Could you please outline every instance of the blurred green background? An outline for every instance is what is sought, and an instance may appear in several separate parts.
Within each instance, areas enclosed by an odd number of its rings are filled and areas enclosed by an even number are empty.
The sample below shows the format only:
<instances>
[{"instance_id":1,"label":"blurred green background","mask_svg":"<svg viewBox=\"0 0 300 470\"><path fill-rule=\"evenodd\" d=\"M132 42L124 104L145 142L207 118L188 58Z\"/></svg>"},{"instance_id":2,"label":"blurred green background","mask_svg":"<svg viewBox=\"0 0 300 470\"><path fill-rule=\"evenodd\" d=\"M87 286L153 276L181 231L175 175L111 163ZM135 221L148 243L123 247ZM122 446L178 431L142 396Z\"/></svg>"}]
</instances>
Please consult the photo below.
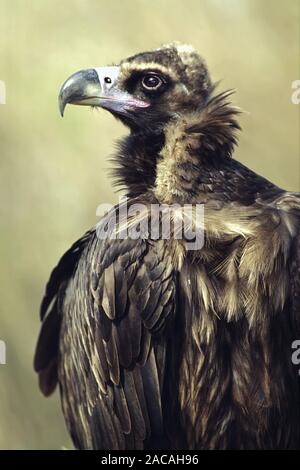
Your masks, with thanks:
<instances>
[{"instance_id":1,"label":"blurred green background","mask_svg":"<svg viewBox=\"0 0 300 470\"><path fill-rule=\"evenodd\" d=\"M64 250L89 227L97 222L95 211L99 203L116 201L107 172L110 165L107 158L113 151L113 141L127 131L108 114L79 107L68 107L62 121L57 108L57 96L60 85L70 74L82 68L112 64L129 55L176 40L193 44L206 59L214 80L222 79L221 88L237 88L234 102L248 112L241 117L243 130L235 157L277 184L291 190L300 190L299 125L299 107L291 102L291 82L300 78L299 63L299 0L263 0L65 0L0 0L0 79L5 81L7 90L6 105L0 105L0 192L1 207L0 338L7 343L7 365L0 365L0 448L29 449L72 447L64 426L57 393L47 400L38 391L36 378L32 370L32 357L39 327L38 310L45 283L50 271Z\"/></svg>"}]
</instances>

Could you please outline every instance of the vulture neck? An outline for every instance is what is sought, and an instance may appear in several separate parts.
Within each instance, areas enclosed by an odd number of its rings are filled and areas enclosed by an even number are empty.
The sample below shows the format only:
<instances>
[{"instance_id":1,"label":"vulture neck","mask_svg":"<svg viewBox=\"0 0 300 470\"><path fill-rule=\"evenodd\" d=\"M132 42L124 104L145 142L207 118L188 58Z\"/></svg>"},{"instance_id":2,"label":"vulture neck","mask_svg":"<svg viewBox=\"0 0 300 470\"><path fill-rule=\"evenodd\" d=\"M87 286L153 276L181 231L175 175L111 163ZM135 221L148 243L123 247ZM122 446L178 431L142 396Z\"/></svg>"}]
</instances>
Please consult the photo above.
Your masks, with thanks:
<instances>
[{"instance_id":1,"label":"vulture neck","mask_svg":"<svg viewBox=\"0 0 300 470\"><path fill-rule=\"evenodd\" d=\"M236 132L240 127L234 116L240 112L227 101L230 92L226 92L211 98L203 109L182 114L175 120L170 122L165 129L165 143L161 150L157 161L154 191L158 200L164 203L179 203L183 204L195 202L204 203L214 194L215 186L219 184L221 172L230 164L232 152L237 142Z\"/></svg>"},{"instance_id":2,"label":"vulture neck","mask_svg":"<svg viewBox=\"0 0 300 470\"><path fill-rule=\"evenodd\" d=\"M214 181L218 181L218 175L230 160L233 149L236 142L236 131L240 128L235 118L239 111L231 105L227 100L230 93L226 92L211 98L204 108L176 115L167 125L157 130L137 131L133 132L121 142L119 153L116 158L117 168L113 172L116 183L126 188L129 197L136 197L146 193L153 192L160 203L174 203L205 202L206 196L214 192Z\"/></svg>"},{"instance_id":3,"label":"vulture neck","mask_svg":"<svg viewBox=\"0 0 300 470\"><path fill-rule=\"evenodd\" d=\"M119 142L119 151L116 156L112 161L116 166L112 171L112 175L114 180L114 184L125 190L128 197L137 197L150 191L155 186L156 172L156 167L159 154L164 145L165 137L163 130L159 128L156 132L152 131L137 131L133 132L128 136Z\"/></svg>"}]
</instances>

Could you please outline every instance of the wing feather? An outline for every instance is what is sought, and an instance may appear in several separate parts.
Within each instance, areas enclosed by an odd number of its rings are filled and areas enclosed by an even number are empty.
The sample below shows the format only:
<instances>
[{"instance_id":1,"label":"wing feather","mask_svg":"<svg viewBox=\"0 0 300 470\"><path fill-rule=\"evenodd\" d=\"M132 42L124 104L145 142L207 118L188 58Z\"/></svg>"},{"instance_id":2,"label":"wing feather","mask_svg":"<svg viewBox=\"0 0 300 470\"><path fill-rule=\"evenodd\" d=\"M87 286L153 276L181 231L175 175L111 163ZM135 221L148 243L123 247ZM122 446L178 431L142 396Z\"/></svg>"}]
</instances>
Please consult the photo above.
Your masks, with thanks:
<instances>
[{"instance_id":1,"label":"wing feather","mask_svg":"<svg viewBox=\"0 0 300 470\"><path fill-rule=\"evenodd\" d=\"M81 241L75 243L52 273L42 305L43 324L36 356L35 368L40 374L40 380L46 384L50 379L50 385L42 385L41 390L50 392L53 388L51 377L58 370L64 413L75 445L80 448L117 449L143 448L147 440L163 435L162 399L168 331L175 312L175 294L176 274L161 242L154 243L143 240L98 240L94 232L88 232ZM54 299L53 315L45 313ZM68 266L64 272L64 262ZM52 352L49 344L53 344Z\"/></svg>"}]
</instances>

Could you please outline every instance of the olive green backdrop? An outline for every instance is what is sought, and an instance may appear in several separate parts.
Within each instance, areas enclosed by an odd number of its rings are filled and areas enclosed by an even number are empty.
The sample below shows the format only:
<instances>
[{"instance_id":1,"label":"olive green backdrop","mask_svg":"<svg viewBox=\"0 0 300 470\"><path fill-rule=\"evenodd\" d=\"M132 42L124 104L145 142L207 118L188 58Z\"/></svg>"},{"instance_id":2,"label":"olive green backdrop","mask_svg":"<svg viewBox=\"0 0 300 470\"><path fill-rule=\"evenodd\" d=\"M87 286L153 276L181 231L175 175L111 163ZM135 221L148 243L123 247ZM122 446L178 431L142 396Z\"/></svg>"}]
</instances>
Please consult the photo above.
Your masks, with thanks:
<instances>
[{"instance_id":1,"label":"olive green backdrop","mask_svg":"<svg viewBox=\"0 0 300 470\"><path fill-rule=\"evenodd\" d=\"M113 151L113 142L127 131L105 111L94 112L84 107L67 107L64 120L60 117L57 105L57 96L60 85L70 74L82 68L112 64L129 55L176 40L193 44L206 59L214 80L223 79L220 88L237 88L234 102L247 111L241 119L243 130L235 157L276 183L290 190L300 190L299 147L299 106L291 103L292 81L300 79L299 62L299 0L118 0L0 0L0 80L6 81L6 105L0 105L0 200L1 209L0 338L7 344L7 365L0 365L0 448L72 448L62 418L57 394L45 400L38 391L36 378L32 370L32 357L39 327L38 314L39 304L48 274L64 250L89 227L97 222L95 211L100 202L116 202L107 171L110 165L107 158Z\"/></svg>"}]
</instances>

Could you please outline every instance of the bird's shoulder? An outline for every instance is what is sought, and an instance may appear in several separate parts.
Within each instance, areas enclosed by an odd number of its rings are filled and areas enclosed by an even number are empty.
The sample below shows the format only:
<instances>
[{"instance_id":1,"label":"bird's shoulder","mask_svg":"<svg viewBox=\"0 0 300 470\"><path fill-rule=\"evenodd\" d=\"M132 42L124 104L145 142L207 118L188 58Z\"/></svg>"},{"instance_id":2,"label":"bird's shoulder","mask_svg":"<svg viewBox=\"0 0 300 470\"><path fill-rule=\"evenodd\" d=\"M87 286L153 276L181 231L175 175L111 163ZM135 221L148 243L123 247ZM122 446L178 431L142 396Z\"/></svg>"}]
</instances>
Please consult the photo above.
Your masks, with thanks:
<instances>
[{"instance_id":1,"label":"bird's shoulder","mask_svg":"<svg viewBox=\"0 0 300 470\"><path fill-rule=\"evenodd\" d=\"M215 192L209 200L207 208L212 207L213 211L216 202L219 202L218 211L223 220L227 219L230 223L235 222L248 225L249 230L249 234L255 235L261 227L269 227L271 231L277 228L278 232L283 233L285 227L287 230L287 235L292 239L300 233L300 193L296 192L287 191L268 180L240 162L232 159L227 161L223 167L218 173L219 175L215 182ZM217 197L221 194L220 198Z\"/></svg>"},{"instance_id":2,"label":"bird's shoulder","mask_svg":"<svg viewBox=\"0 0 300 470\"><path fill-rule=\"evenodd\" d=\"M223 184L225 184L226 191L231 196L230 199L235 200L246 205L255 203L257 199L268 200L279 196L285 191L269 180L242 163L234 159L229 159L222 169L221 173L223 176Z\"/></svg>"}]
</instances>

